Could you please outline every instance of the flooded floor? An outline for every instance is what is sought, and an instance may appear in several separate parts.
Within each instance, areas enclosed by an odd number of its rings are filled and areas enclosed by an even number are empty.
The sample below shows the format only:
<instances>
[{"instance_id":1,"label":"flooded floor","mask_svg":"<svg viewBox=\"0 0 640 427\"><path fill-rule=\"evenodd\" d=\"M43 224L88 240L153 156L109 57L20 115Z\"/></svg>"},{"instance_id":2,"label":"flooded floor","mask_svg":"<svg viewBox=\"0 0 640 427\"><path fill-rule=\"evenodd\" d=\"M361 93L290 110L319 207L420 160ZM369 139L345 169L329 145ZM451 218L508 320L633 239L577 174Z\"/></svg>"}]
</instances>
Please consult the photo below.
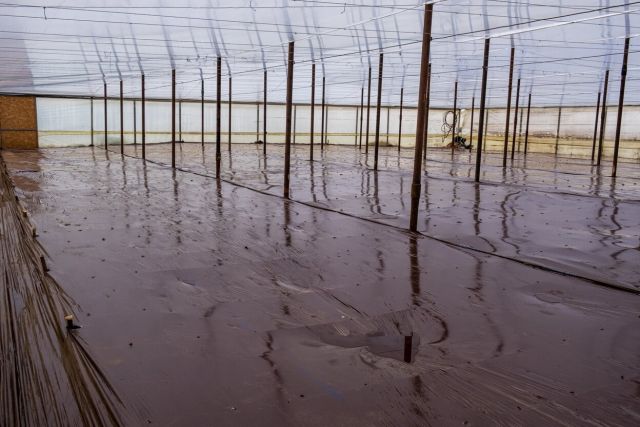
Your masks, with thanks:
<instances>
[{"instance_id":1,"label":"flooded floor","mask_svg":"<svg viewBox=\"0 0 640 427\"><path fill-rule=\"evenodd\" d=\"M291 201L282 200L282 146L268 146L266 159L261 146L233 145L231 156L223 150L222 182L214 180L214 147L185 144L178 148L178 171L170 169L170 145L148 146L148 162L96 148L53 149L30 152L3 152L18 194L39 234L51 276L60 284L82 329L63 335L53 349L68 341L81 342L84 356L99 373L100 392L48 393L47 397L66 409L68 419L82 419L83 405L97 394L94 406L110 408L94 415L102 424L323 426L328 425L575 425L584 424L637 425L640 421L640 275L640 166L624 163L615 182L595 172L588 162L533 154L502 171L500 154L486 155L481 185L473 184L473 159L469 154L430 150L424 178L419 234L407 233L412 150L382 149L379 172L370 171L372 160L352 147L329 146L308 162L308 145L293 148ZM44 370L38 381L54 385L61 372ZM43 351L38 362L48 367L56 357ZM404 361L407 336L412 336L409 364ZM140 147L126 146L128 156L140 155ZM62 364L76 363L61 353ZM12 402L6 392L1 402ZM29 303L19 306L26 314Z\"/></svg>"}]
</instances>

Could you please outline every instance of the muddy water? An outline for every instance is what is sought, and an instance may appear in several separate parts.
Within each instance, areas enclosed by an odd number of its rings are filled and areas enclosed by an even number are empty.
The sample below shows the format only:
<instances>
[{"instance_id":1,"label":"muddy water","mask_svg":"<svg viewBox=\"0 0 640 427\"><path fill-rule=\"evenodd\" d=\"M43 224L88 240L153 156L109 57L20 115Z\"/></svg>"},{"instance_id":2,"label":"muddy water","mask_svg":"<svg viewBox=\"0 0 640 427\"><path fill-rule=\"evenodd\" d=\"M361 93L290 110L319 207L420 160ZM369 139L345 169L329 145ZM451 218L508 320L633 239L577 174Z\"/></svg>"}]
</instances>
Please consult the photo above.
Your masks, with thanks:
<instances>
[{"instance_id":1,"label":"muddy water","mask_svg":"<svg viewBox=\"0 0 640 427\"><path fill-rule=\"evenodd\" d=\"M578 159L558 159L538 154L518 159L504 172L501 154L486 154L481 186L473 182L475 160L469 152L457 153L453 159L448 151L431 149L426 167L420 211L419 231L427 235L466 247L503 256L610 285L640 291L640 165L624 163L615 182L605 175L611 165L603 163L600 175L588 162ZM379 172L371 171L372 153L368 158L352 147L328 146L324 153L316 153L317 162L308 162L308 146L298 146L294 151L291 194L294 200L404 228L408 227L412 160L410 149L399 153L393 148L383 150ZM225 151L222 175L226 179L279 196L283 191L283 167L282 146L269 146L267 159L263 158L260 146L236 145L231 156ZM198 144L184 144L178 151L178 164L185 169L214 176L215 154L208 145L204 154ZM150 146L149 159L165 163L170 162L170 146ZM141 154L134 147L126 147L131 155Z\"/></svg>"},{"instance_id":2,"label":"muddy water","mask_svg":"<svg viewBox=\"0 0 640 427\"><path fill-rule=\"evenodd\" d=\"M477 251L456 247L380 224L305 205L197 175L95 149L62 149L25 153L4 152L20 196L40 231L39 240L50 256L50 272L73 301L81 328L77 333L123 403L124 424L189 425L425 425L496 424L573 425L594 422L622 425L637 424L640 339L638 296ZM296 168L294 199L314 198L327 205L346 190L328 159L306 183L301 165ZM372 174L359 171L367 196L351 197L364 206L362 217L392 216L391 191L371 192ZM260 180L252 178L248 152L245 167L240 154L226 173L239 182L277 192L277 162ZM411 364L402 362L404 336L414 336ZM410 185L404 173L385 171L396 184ZM480 206L484 209L502 209L486 195ZM440 197L456 200L462 212L466 202L441 192ZM398 213L384 221L403 222ZM446 180L434 177L428 185ZM205 168L213 158L205 155Z\"/></svg>"}]
</instances>

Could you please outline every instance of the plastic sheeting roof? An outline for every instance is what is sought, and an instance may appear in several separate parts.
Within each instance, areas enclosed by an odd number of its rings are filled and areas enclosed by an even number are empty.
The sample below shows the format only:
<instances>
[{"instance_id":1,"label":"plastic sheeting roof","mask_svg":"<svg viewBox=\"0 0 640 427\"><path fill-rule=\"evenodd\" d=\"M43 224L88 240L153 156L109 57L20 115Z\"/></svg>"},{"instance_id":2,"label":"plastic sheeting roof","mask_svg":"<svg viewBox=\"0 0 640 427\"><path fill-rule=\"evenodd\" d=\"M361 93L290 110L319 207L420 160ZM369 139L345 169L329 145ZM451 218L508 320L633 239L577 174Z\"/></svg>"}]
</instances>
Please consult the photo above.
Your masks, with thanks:
<instances>
[{"instance_id":1,"label":"plastic sheeting roof","mask_svg":"<svg viewBox=\"0 0 640 427\"><path fill-rule=\"evenodd\" d=\"M108 82L110 95L117 95L119 79L124 80L125 96L140 96L140 73L146 74L148 97L169 98L171 69L177 69L178 97L200 99L200 78L205 78L207 100L215 97L215 57L223 57L223 97L227 97L227 76L233 76L233 100L254 101L262 99L262 71L268 69L269 101L280 102L285 100L287 41L295 40L294 102L310 101L311 62L317 63L316 97L319 101L321 77L326 75L328 103L359 104L362 85L366 86L368 67L373 67L372 103L375 99L378 55L384 52L383 104L399 104L400 87L405 87L405 104L416 104L424 3L410 0L189 0L178 3L165 0L96 0L0 2L0 88L1 92L102 96L103 81ZM595 105L598 90L602 87L605 69L611 69L609 104L617 102L624 38L632 36L625 104L640 104L638 41L640 1L604 0L512 0L447 0L435 2L433 22L431 103L435 106L452 106L454 81L459 80L459 106L469 107L472 96L479 97L484 39L491 36L488 106L505 106L510 47L516 48L516 78L521 77L521 104L532 91L534 105Z\"/></svg>"}]
</instances>

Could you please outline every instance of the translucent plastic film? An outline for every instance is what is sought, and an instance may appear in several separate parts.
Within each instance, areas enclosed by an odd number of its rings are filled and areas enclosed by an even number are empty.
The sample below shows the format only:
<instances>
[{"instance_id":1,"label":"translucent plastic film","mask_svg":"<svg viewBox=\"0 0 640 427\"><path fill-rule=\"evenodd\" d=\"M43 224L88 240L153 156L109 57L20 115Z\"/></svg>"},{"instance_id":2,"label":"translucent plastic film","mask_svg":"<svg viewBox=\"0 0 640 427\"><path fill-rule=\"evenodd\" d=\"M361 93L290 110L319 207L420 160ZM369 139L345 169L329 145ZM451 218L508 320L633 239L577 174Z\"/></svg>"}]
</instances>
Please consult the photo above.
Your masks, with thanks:
<instances>
[{"instance_id":1,"label":"translucent plastic film","mask_svg":"<svg viewBox=\"0 0 640 427\"><path fill-rule=\"evenodd\" d=\"M415 105L420 61L424 4L414 0L189 0L178 3L160 0L74 2L26 1L0 4L2 63L0 67L0 91L7 93L23 93L103 96L103 82L107 82L109 95L116 95L119 80L123 80L126 98L141 96L141 74L146 76L148 98L168 98L171 93L171 68L177 69L177 97L184 99L199 99L202 78L205 83L205 99L215 99L216 57L222 57L223 98L227 98L231 76L234 101L259 101L263 96L263 70L268 71L268 101L281 102L285 100L286 44L295 40L294 102L309 103L311 94L311 66L316 63L316 101L319 101L321 77L326 77L326 102L333 104L359 104L362 87L367 91L369 66L373 71L372 93L376 93L379 55L384 54L382 101L384 105L399 105L400 89L404 88L404 104ZM514 84L520 78L522 95L532 93L534 106L594 106L607 69L611 70L608 103L617 102L624 38L631 37L626 104L640 103L637 44L640 3L631 1L540 0L532 3L516 0L451 0L435 2L433 20L431 104L440 107L451 107L454 83L458 81L459 105L468 109L473 97L479 97L484 38L492 38L487 105L497 107L506 105L510 50L515 49Z\"/></svg>"}]
</instances>

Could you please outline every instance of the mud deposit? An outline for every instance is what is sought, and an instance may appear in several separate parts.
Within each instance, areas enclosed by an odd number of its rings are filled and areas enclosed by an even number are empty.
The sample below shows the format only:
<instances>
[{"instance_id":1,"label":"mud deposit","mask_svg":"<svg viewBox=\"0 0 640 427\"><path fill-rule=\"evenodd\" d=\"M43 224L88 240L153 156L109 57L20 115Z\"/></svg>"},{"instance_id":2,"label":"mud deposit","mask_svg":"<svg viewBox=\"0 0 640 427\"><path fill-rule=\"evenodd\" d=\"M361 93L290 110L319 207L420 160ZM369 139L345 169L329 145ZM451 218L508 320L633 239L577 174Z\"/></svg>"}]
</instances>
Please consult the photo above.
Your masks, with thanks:
<instances>
[{"instance_id":1,"label":"mud deposit","mask_svg":"<svg viewBox=\"0 0 640 427\"><path fill-rule=\"evenodd\" d=\"M473 159L468 155L430 150L424 176L419 235L407 234L412 151L383 150L378 173L371 171L363 154L351 147L329 147L308 163L308 146L295 146L292 158L292 201L282 200L282 147L269 145L266 159L258 146L232 146L232 156L223 151L223 181L213 179L214 149L186 143L178 149L178 170L171 170L169 145L148 146L148 163L133 157L140 147L126 147L129 157L97 148L51 149L34 152L2 152L18 194L38 232L37 242L46 253L51 283L60 283L56 302L46 313L35 311L33 297L17 301L24 293L4 282L3 301L14 301L10 317L2 310L2 422L9 404L17 418L24 405L65 408L64 418L48 418L51 426L82 419L84 405L78 401L78 383L96 386L81 394L101 424L136 425L404 426L409 425L637 425L640 421L640 283L640 167L623 163L615 183L582 161L539 156L520 159L504 173L498 154L485 157L482 186L473 184ZM19 406L12 377L16 364L3 363L15 342L6 325L42 322L42 331L60 330L42 349L24 346L40 382L48 384L45 393L27 389ZM11 258L22 245L7 235L7 219L21 216L3 195L2 262ZM56 359L76 367L78 359L55 358L56 351L82 348L91 369L56 369ZM82 328L69 335L63 329L63 315L72 310ZM404 341L412 334L411 363L403 362Z\"/></svg>"}]
</instances>

